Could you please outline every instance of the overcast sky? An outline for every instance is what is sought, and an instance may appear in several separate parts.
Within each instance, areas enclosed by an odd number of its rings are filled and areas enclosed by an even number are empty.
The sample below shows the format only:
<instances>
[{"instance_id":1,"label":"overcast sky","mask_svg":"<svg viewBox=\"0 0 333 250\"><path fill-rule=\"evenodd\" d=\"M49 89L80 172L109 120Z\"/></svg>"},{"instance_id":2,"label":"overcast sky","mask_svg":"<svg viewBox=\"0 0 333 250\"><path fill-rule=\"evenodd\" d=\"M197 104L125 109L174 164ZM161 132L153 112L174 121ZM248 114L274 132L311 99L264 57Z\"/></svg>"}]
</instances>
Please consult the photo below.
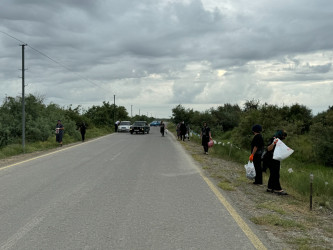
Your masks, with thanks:
<instances>
[{"instance_id":1,"label":"overcast sky","mask_svg":"<svg viewBox=\"0 0 333 250\"><path fill-rule=\"evenodd\" d=\"M254 99L281 106L298 103L306 106L316 114L333 105L333 0L229 0L34 0L1 0L0 7L0 102L7 96L21 96L21 42L28 44L25 50L26 80L26 93L45 97L45 103L55 103L65 107L81 105L86 108L96 105L101 106L103 101L113 102L116 95L116 105L124 106L130 115L140 114L166 118L172 115L171 109L180 104L187 108L202 111L228 103L243 105L245 101Z\"/></svg>"}]
</instances>

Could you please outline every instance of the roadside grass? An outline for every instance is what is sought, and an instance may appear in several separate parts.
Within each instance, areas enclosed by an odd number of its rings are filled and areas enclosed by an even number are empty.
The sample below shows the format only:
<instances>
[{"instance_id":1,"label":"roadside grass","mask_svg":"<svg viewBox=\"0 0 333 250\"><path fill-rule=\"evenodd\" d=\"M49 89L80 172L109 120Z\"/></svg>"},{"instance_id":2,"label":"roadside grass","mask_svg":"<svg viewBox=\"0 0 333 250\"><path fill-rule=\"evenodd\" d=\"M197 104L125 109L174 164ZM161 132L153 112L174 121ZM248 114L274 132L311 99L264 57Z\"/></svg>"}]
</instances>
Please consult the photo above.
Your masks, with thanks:
<instances>
[{"instance_id":1,"label":"roadside grass","mask_svg":"<svg viewBox=\"0 0 333 250\"><path fill-rule=\"evenodd\" d=\"M321 206L333 210L333 168L326 167L321 165L311 163L306 163L299 161L292 156L281 162L280 181L283 188L287 190L287 192L300 195L303 200L308 200L310 196L310 173L314 176L312 185L313 191L313 202ZM213 138L218 142L213 147L209 149L209 153L217 157L219 157L225 160L237 162L245 165L248 161L249 153L226 140L220 140L217 138ZM194 135L191 140L199 144L201 144L200 138ZM264 177L264 181L267 183L269 175L269 169Z\"/></svg>"},{"instance_id":2,"label":"roadside grass","mask_svg":"<svg viewBox=\"0 0 333 250\"><path fill-rule=\"evenodd\" d=\"M235 189L231 182L229 181L222 181L218 183L218 187L219 187L224 190L229 191L235 191Z\"/></svg>"},{"instance_id":3,"label":"roadside grass","mask_svg":"<svg viewBox=\"0 0 333 250\"><path fill-rule=\"evenodd\" d=\"M257 206L256 207L260 209L266 209L270 211L275 212L281 215L285 215L286 213L286 211L279 206L280 205L273 201L265 201L265 202L257 204Z\"/></svg>"},{"instance_id":4,"label":"roadside grass","mask_svg":"<svg viewBox=\"0 0 333 250\"><path fill-rule=\"evenodd\" d=\"M254 223L263 227L276 235L294 249L332 249L332 235L333 235L331 202L332 198L331 188L333 178L332 169L323 166L312 164L305 164L291 157L281 163L281 185L290 195L286 197L282 197L264 192L262 195L258 196L255 190L263 190L259 187L249 188L252 182L246 178L244 167L248 160L248 152L233 145L224 140L221 144L216 143L213 147L209 149L209 156L201 155L201 141L199 137L194 135L191 139L197 146L187 143L179 142L191 153L193 157L207 172L212 177L217 180L217 186L226 191L230 191L231 198L242 198L238 196L239 191L246 195L243 206L250 205L249 209L245 209L249 215L250 220ZM310 181L309 176L312 172L314 176L313 187L313 211L309 210ZM264 184L268 182L269 174L269 170L263 174L263 178ZM226 166L225 160L229 162ZM218 142L220 140L213 138Z\"/></svg>"},{"instance_id":5,"label":"roadside grass","mask_svg":"<svg viewBox=\"0 0 333 250\"><path fill-rule=\"evenodd\" d=\"M289 229L291 228L295 228L304 230L305 228L305 226L304 225L293 220L285 219L284 219L279 216L275 214L269 214L265 215L256 217L252 217L251 220L254 223L260 225L265 225L276 226Z\"/></svg>"},{"instance_id":6,"label":"roadside grass","mask_svg":"<svg viewBox=\"0 0 333 250\"><path fill-rule=\"evenodd\" d=\"M242 174L238 176L238 179L237 177L235 184L234 182L234 186L238 187L239 186L246 182L247 181L249 180L244 176L246 175Z\"/></svg>"},{"instance_id":7,"label":"roadside grass","mask_svg":"<svg viewBox=\"0 0 333 250\"><path fill-rule=\"evenodd\" d=\"M25 153L29 153L46 150L59 147L58 143L55 140L55 136L50 136L46 141L42 141L32 142L26 141L25 146L25 152L23 152L22 143L19 143L11 144L2 148L0 148L0 159L2 159L13 156L18 155ZM87 129L86 138L87 140L101 136L111 133L111 129L101 128L92 128L88 130ZM65 133L63 137L63 141L64 145L78 142L82 139L79 137L72 137Z\"/></svg>"},{"instance_id":8,"label":"roadside grass","mask_svg":"<svg viewBox=\"0 0 333 250\"><path fill-rule=\"evenodd\" d=\"M301 156L300 155L306 152L295 152L295 157L292 156L281 162L280 181L283 188L288 192L299 196L299 198L305 201L309 199L310 195L310 173L314 176L312 185L313 193L313 203L332 210L333 208L333 168L331 168L312 163L305 163L299 160ZM208 153L225 160L237 162L245 165L248 161L249 154L250 153L238 147L231 142L225 139L213 138L216 142L214 146L209 149ZM197 134L193 133L191 140L198 144L201 144L201 140ZM168 130L175 132L175 126L172 124L168 124ZM269 170L267 170L267 174L264 174L264 180L266 184L269 176ZM200 157L194 156L195 160L200 161ZM182 142L182 145L186 148L187 144ZM241 179L238 181L242 181L245 179Z\"/></svg>"}]
</instances>

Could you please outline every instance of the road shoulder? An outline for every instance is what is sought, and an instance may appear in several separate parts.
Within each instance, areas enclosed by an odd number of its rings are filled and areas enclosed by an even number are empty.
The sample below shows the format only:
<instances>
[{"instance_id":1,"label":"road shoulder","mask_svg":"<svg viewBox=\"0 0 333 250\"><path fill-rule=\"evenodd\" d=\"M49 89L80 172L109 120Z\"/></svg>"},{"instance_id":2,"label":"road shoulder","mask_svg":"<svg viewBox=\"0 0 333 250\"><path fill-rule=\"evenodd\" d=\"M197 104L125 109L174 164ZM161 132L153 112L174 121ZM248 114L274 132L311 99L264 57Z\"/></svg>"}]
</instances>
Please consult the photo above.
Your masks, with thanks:
<instances>
[{"instance_id":1,"label":"road shoulder","mask_svg":"<svg viewBox=\"0 0 333 250\"><path fill-rule=\"evenodd\" d=\"M246 179L244 166L238 163L228 161L224 160L213 154L208 155L204 155L202 147L198 144L192 141L178 141L201 168L204 174L212 180L215 186L219 187L220 192L228 198L228 200L247 221L260 231L259 233L266 236L273 245L277 245L279 249L333 249L333 239L332 235L333 221L333 215L332 211L320 208L309 211L307 202L292 194L285 197L266 192L267 185L258 186L252 184L252 181ZM267 184L268 172L264 179Z\"/></svg>"}]
</instances>

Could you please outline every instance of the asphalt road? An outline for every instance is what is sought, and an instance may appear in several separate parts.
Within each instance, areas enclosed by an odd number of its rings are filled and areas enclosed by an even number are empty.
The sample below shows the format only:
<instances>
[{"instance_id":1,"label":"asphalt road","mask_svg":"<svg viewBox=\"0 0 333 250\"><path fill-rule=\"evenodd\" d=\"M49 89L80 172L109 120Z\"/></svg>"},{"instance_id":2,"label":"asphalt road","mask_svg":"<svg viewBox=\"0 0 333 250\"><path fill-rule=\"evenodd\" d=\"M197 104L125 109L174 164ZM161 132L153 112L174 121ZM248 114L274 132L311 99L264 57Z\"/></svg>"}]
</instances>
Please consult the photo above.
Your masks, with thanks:
<instances>
[{"instance_id":1,"label":"asphalt road","mask_svg":"<svg viewBox=\"0 0 333 250\"><path fill-rule=\"evenodd\" d=\"M0 250L9 249L154 249L254 249L258 248L244 230L221 202L221 198L213 192L195 164L186 154L178 142L169 134L162 138L157 128L152 128L151 133L146 135L125 133L114 134L73 146L60 148L56 152L22 163L0 169Z\"/></svg>"}]
</instances>

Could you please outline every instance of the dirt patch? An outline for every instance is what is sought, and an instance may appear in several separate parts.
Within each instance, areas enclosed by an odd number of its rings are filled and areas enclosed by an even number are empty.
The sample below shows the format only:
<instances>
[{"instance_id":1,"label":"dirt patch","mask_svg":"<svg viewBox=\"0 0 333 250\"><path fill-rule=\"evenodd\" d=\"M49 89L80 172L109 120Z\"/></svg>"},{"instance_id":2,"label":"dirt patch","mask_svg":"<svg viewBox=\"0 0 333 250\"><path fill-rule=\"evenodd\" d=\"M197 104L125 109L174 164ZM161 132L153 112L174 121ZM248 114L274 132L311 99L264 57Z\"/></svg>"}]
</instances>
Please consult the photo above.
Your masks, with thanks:
<instances>
[{"instance_id":1,"label":"dirt patch","mask_svg":"<svg viewBox=\"0 0 333 250\"><path fill-rule=\"evenodd\" d=\"M187 151L201 166L206 175L211 177L217 186L223 189L234 206L249 220L256 224L261 231L272 241L274 245L278 245L280 249L333 249L333 211L321 207L316 203L311 212L309 208L309 202L304 200L296 194L290 194L286 196L280 196L266 191L267 185L258 186L252 184L253 181L248 180L245 176L245 168L241 164L224 160L213 154L203 155L203 149L199 144L192 141L186 141L181 143ZM266 181L266 185L269 172L269 170L264 179Z\"/></svg>"}]
</instances>

